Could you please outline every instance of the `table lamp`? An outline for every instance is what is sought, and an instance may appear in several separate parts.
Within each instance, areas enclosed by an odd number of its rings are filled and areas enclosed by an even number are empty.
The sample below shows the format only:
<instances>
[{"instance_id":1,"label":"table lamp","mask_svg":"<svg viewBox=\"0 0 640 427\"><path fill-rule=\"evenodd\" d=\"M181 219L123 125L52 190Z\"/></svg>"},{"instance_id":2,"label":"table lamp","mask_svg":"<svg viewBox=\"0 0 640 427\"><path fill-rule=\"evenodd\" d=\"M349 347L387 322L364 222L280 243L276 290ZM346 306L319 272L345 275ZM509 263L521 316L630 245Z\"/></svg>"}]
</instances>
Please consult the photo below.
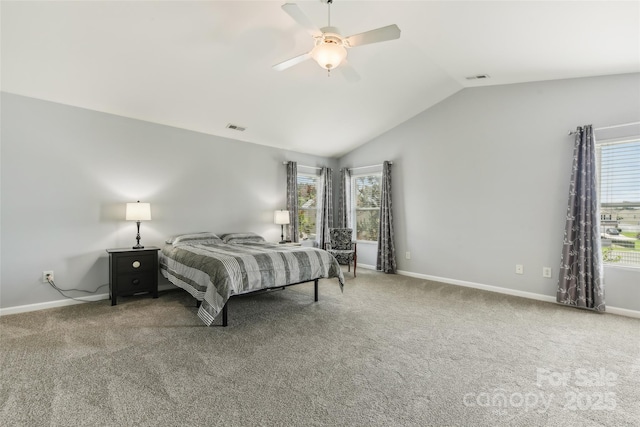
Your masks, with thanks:
<instances>
[{"instance_id":1,"label":"table lamp","mask_svg":"<svg viewBox=\"0 0 640 427\"><path fill-rule=\"evenodd\" d=\"M290 224L290 220L289 211L287 210L276 210L274 216L274 220L275 224L277 224L281 225L281 241L278 243L286 243L284 239L284 230L283 228L285 224Z\"/></svg>"},{"instance_id":2,"label":"table lamp","mask_svg":"<svg viewBox=\"0 0 640 427\"><path fill-rule=\"evenodd\" d=\"M151 220L150 207L150 203L140 203L140 201L134 203L126 203L126 220L137 221L137 234L136 238L137 242L136 246L133 246L133 249L142 249L145 247L140 244L140 221L147 220Z\"/></svg>"}]
</instances>

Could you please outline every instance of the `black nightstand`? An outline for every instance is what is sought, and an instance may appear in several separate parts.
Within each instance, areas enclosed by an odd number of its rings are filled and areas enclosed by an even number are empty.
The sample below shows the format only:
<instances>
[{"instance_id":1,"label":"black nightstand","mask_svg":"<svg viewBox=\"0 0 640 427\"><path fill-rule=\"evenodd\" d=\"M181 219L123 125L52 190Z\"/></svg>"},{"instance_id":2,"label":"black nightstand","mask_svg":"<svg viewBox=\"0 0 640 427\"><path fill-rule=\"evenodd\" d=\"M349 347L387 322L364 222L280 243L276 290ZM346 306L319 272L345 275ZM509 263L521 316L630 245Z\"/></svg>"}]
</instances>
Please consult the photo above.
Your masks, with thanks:
<instances>
[{"instance_id":1,"label":"black nightstand","mask_svg":"<svg viewBox=\"0 0 640 427\"><path fill-rule=\"evenodd\" d=\"M158 252L161 248L153 247L146 247L142 249L123 248L119 249L107 249L109 256L109 290L112 306L117 304L117 296L131 295L146 292L151 293L154 299L158 297Z\"/></svg>"}]
</instances>

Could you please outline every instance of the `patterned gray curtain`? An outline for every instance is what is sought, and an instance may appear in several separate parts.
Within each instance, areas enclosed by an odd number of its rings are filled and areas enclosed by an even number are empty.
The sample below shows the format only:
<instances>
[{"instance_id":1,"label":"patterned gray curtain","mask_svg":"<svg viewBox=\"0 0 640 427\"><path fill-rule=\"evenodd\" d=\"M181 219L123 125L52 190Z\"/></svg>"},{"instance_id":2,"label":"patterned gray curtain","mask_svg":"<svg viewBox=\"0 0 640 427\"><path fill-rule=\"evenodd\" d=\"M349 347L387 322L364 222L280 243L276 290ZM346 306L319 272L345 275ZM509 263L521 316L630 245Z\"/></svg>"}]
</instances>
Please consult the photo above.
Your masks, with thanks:
<instances>
[{"instance_id":1,"label":"patterned gray curtain","mask_svg":"<svg viewBox=\"0 0 640 427\"><path fill-rule=\"evenodd\" d=\"M341 169L340 191L339 195L338 218L338 228L352 228L351 219L351 178L351 172L348 168Z\"/></svg>"},{"instance_id":2,"label":"patterned gray curtain","mask_svg":"<svg viewBox=\"0 0 640 427\"><path fill-rule=\"evenodd\" d=\"M333 206L332 202L333 198L332 193L332 168L323 167L321 171L319 183L317 191L318 204L317 207L316 230L316 243L320 249L325 249L325 243L330 241L329 233L329 229L333 227Z\"/></svg>"},{"instance_id":3,"label":"patterned gray curtain","mask_svg":"<svg viewBox=\"0 0 640 427\"><path fill-rule=\"evenodd\" d=\"M389 161L384 161L382 175L380 203L380 215L378 241L376 269L389 273L396 273L396 259L394 241L391 188L392 188L391 173L391 165Z\"/></svg>"},{"instance_id":4,"label":"patterned gray curtain","mask_svg":"<svg viewBox=\"0 0 640 427\"><path fill-rule=\"evenodd\" d=\"M595 140L592 125L577 128L575 141L572 172L561 261L557 299L559 303L605 312L604 290L602 280L602 257L600 235L600 218L597 191L597 167L595 153Z\"/></svg>"},{"instance_id":5,"label":"patterned gray curtain","mask_svg":"<svg viewBox=\"0 0 640 427\"><path fill-rule=\"evenodd\" d=\"M289 161L287 164L287 209L290 214L290 223L287 227L289 238L292 242L299 242L298 205L297 176L297 162Z\"/></svg>"}]
</instances>

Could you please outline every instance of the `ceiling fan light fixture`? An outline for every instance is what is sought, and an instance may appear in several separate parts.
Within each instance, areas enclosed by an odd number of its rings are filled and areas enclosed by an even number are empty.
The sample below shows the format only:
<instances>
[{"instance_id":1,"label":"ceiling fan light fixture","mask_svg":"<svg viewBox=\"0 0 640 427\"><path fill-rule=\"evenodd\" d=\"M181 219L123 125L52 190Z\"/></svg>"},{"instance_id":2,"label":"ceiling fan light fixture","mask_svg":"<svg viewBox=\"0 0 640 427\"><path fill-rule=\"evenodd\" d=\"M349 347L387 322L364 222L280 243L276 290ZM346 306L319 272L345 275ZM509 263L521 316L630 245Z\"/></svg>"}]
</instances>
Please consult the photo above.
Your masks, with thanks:
<instances>
[{"instance_id":1,"label":"ceiling fan light fixture","mask_svg":"<svg viewBox=\"0 0 640 427\"><path fill-rule=\"evenodd\" d=\"M345 47L332 41L323 41L323 42L315 46L311 53L312 58L324 69L331 70L337 67L347 57L347 52Z\"/></svg>"},{"instance_id":2,"label":"ceiling fan light fixture","mask_svg":"<svg viewBox=\"0 0 640 427\"><path fill-rule=\"evenodd\" d=\"M331 26L331 5L334 0L320 0L328 5L328 26L321 28L317 28L295 3L286 3L281 7L290 17L309 32L315 42L312 50L274 65L273 69L281 71L312 58L323 68L329 71L329 77L331 70L341 65L341 74L349 81L353 82L359 80L358 74L354 71L346 60L347 54L347 48L351 48L364 45L398 39L401 32L398 26L394 24L352 35L344 38L336 27Z\"/></svg>"}]
</instances>

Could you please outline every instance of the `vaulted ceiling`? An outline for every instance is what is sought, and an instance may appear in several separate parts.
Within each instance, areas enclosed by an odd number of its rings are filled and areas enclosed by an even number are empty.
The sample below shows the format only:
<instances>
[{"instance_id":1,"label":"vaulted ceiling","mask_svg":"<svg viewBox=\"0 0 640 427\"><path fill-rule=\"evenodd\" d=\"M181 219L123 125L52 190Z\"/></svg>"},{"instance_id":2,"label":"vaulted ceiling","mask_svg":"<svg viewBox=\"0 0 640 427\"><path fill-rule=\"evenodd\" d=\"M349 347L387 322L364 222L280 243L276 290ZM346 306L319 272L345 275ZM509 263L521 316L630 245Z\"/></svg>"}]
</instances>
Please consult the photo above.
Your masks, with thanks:
<instances>
[{"instance_id":1,"label":"vaulted ceiling","mask_svg":"<svg viewBox=\"0 0 640 427\"><path fill-rule=\"evenodd\" d=\"M351 84L335 71L330 76L311 59L281 72L271 69L272 65L311 50L314 39L280 8L284 1L235 1L58 2L1 1L1 85L3 91L235 139L328 157L338 157L412 117L466 87L640 72L640 1L333 1L330 20L345 36L396 23L402 31L400 39L349 49L347 58L361 79ZM306 16L319 27L327 25L327 6L322 0L296 1ZM467 80L467 76L486 74L490 79ZM227 129L229 123L247 128L244 132Z\"/></svg>"}]
</instances>

